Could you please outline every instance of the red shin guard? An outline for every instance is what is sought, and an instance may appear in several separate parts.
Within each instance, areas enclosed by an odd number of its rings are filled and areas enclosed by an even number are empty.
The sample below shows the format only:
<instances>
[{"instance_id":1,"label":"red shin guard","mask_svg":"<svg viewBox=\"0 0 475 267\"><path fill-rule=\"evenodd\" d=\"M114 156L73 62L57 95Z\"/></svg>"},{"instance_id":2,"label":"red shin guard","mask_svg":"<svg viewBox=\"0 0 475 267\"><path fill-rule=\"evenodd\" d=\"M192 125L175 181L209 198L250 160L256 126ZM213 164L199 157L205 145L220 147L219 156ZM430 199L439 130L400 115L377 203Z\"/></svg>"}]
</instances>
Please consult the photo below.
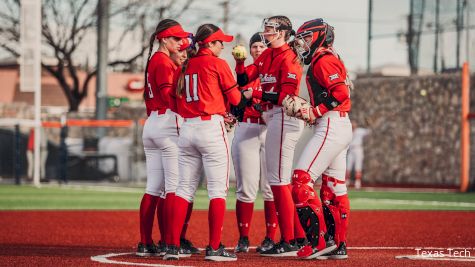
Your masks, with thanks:
<instances>
[{"instance_id":1,"label":"red shin guard","mask_svg":"<svg viewBox=\"0 0 475 267\"><path fill-rule=\"evenodd\" d=\"M339 211L340 217L340 227L338 227L338 230L337 234L340 242L347 242L347 232L349 219L350 209L350 202L347 194L344 195L336 197L334 202L336 207Z\"/></svg>"},{"instance_id":2,"label":"red shin guard","mask_svg":"<svg viewBox=\"0 0 475 267\"><path fill-rule=\"evenodd\" d=\"M249 235L249 231L253 213L254 203L248 203L237 200L236 205L236 212L237 224L240 235L240 237L248 237Z\"/></svg>"},{"instance_id":3,"label":"red shin guard","mask_svg":"<svg viewBox=\"0 0 475 267\"><path fill-rule=\"evenodd\" d=\"M209 245L215 250L217 250L221 242L221 237L224 220L224 215L226 208L226 200L222 198L215 198L210 200L208 217L209 225Z\"/></svg>"},{"instance_id":4,"label":"red shin guard","mask_svg":"<svg viewBox=\"0 0 475 267\"><path fill-rule=\"evenodd\" d=\"M140 220L140 228L141 242L144 244L153 244L152 234L153 224L155 215L155 211L157 206L158 197L148 194L144 194L140 206L140 214L139 212Z\"/></svg>"}]
</instances>

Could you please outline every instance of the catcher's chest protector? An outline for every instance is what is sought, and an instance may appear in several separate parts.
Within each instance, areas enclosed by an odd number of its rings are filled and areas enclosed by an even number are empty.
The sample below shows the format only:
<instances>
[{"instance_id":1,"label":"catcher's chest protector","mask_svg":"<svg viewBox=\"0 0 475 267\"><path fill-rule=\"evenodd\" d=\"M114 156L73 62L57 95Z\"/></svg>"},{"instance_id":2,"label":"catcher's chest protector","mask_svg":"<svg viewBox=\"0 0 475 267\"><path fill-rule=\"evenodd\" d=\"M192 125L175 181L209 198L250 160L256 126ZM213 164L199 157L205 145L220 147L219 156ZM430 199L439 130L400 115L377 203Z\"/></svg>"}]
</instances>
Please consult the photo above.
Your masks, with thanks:
<instances>
[{"instance_id":1,"label":"catcher's chest protector","mask_svg":"<svg viewBox=\"0 0 475 267\"><path fill-rule=\"evenodd\" d=\"M313 68L317 61L321 59L324 56L329 54L327 53L323 53L319 55L318 55L311 63L308 69L306 77L306 81L310 99L312 106L316 107L317 106L323 102L323 97L324 99L327 93L328 95L328 89L322 86L314 76L313 73Z\"/></svg>"}]
</instances>

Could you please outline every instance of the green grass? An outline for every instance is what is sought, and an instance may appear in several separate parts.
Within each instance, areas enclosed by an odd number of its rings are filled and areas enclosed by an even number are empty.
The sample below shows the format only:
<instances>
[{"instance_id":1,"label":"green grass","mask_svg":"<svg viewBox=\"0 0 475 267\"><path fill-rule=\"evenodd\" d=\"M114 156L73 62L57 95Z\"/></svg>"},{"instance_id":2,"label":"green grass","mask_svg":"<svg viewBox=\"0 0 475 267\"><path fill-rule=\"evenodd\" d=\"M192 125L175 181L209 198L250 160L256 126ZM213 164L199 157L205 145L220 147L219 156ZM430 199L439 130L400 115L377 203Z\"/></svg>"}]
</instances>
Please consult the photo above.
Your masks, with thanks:
<instances>
[{"instance_id":1,"label":"green grass","mask_svg":"<svg viewBox=\"0 0 475 267\"><path fill-rule=\"evenodd\" d=\"M45 186L41 188L37 188L30 186L0 185L0 210L76 210L80 209L95 210L111 209L116 210L137 210L143 193L143 188L124 188L118 187L86 186ZM352 210L468 210L475 211L475 193L438 193L388 192L378 191L374 192L356 191L349 191ZM199 189L196 195L194 207L198 209L207 209L208 205L207 193L205 189ZM227 209L235 209L235 189L231 188L228 195ZM264 204L260 195L255 204L255 209L262 209Z\"/></svg>"}]
</instances>

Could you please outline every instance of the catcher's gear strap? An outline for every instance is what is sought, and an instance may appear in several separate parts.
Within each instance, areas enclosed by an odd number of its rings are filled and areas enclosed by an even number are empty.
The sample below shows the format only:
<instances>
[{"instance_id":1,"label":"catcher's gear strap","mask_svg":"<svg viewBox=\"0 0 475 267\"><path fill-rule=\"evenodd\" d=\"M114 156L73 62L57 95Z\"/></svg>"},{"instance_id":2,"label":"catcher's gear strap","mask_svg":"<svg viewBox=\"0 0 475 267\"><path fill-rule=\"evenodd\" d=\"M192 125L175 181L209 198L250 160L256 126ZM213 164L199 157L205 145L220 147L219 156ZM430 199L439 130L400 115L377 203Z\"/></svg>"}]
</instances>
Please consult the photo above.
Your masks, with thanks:
<instances>
[{"instance_id":1,"label":"catcher's gear strap","mask_svg":"<svg viewBox=\"0 0 475 267\"><path fill-rule=\"evenodd\" d=\"M347 183L343 180L339 180L335 178L329 176L323 175L322 178L322 186L324 186L328 185L329 182L332 182L335 187L338 184L343 184Z\"/></svg>"},{"instance_id":2,"label":"catcher's gear strap","mask_svg":"<svg viewBox=\"0 0 475 267\"><path fill-rule=\"evenodd\" d=\"M273 104L277 105L278 103L279 97L279 93L277 92L262 92L262 99L263 101L267 101Z\"/></svg>"},{"instance_id":3,"label":"catcher's gear strap","mask_svg":"<svg viewBox=\"0 0 475 267\"><path fill-rule=\"evenodd\" d=\"M320 104L323 103L328 110L332 110L342 103L337 99L330 93L329 88L326 88L321 85L314 76L313 73L314 66L319 60L325 56L330 55L336 56L340 60L339 56L334 54L330 51L322 51L318 56L313 59L307 72L307 79L310 85L312 93L313 105L316 107Z\"/></svg>"}]
</instances>

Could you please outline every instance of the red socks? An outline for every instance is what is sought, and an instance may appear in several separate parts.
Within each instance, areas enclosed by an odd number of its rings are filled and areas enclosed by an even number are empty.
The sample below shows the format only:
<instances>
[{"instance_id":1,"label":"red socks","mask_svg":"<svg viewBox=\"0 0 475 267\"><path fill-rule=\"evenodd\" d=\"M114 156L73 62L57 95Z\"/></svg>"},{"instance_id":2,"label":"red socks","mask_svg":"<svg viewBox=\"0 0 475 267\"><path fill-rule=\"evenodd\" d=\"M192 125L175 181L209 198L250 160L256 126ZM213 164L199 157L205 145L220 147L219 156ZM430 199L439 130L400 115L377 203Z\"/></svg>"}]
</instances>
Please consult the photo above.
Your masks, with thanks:
<instances>
[{"instance_id":1,"label":"red socks","mask_svg":"<svg viewBox=\"0 0 475 267\"><path fill-rule=\"evenodd\" d=\"M192 202L190 203L189 203L187 212L184 225L183 226L181 234L181 238L185 239L184 238L186 237L186 233L188 226L191 215L192 214L193 206L194 203Z\"/></svg>"},{"instance_id":2,"label":"red socks","mask_svg":"<svg viewBox=\"0 0 475 267\"><path fill-rule=\"evenodd\" d=\"M175 193L167 193L166 196L164 207L164 213L165 219L164 217L165 225L165 243L167 244L171 244L172 240L172 235L171 237L172 229L173 225L171 224L171 220L173 216L174 207Z\"/></svg>"},{"instance_id":3,"label":"red socks","mask_svg":"<svg viewBox=\"0 0 475 267\"><path fill-rule=\"evenodd\" d=\"M169 229L171 229L171 240L170 244L174 245L178 247L180 246L180 236L186 217L188 209L189 203L186 199L176 196L173 205L173 210L174 212L172 217L167 221L171 222Z\"/></svg>"},{"instance_id":4,"label":"red socks","mask_svg":"<svg viewBox=\"0 0 475 267\"><path fill-rule=\"evenodd\" d=\"M272 240L274 239L278 224L278 220L275 206L274 201L264 201L264 211L265 215L266 231L266 237L270 238Z\"/></svg>"},{"instance_id":5,"label":"red socks","mask_svg":"<svg viewBox=\"0 0 475 267\"><path fill-rule=\"evenodd\" d=\"M249 235L249 231L253 213L254 203L248 203L237 200L236 203L236 211L237 223L240 235L240 237L248 237Z\"/></svg>"},{"instance_id":6,"label":"red socks","mask_svg":"<svg viewBox=\"0 0 475 267\"><path fill-rule=\"evenodd\" d=\"M158 197L157 210L156 215L157 213L157 218L160 234L160 240L161 242L165 242L165 234L166 230L165 229L166 225L165 220L165 211L164 207L165 203L165 199L160 197Z\"/></svg>"},{"instance_id":7,"label":"red socks","mask_svg":"<svg viewBox=\"0 0 475 267\"><path fill-rule=\"evenodd\" d=\"M224 220L224 215L226 208L226 203L225 199L219 198L215 198L210 200L208 217L209 225L209 244L215 251L219 247L221 240L221 236Z\"/></svg>"},{"instance_id":8,"label":"red socks","mask_svg":"<svg viewBox=\"0 0 475 267\"><path fill-rule=\"evenodd\" d=\"M152 236L152 232L155 212L157 205L158 197L148 194L144 194L140 206L140 214L139 212L140 220L140 228L141 242L144 244L153 244Z\"/></svg>"},{"instance_id":9,"label":"red socks","mask_svg":"<svg viewBox=\"0 0 475 267\"><path fill-rule=\"evenodd\" d=\"M294 239L294 224L295 208L291 193L289 186L285 185L281 186L276 186L272 185L271 188L273 192L274 198L274 202L277 214L280 229L283 240L288 243Z\"/></svg>"}]
</instances>

